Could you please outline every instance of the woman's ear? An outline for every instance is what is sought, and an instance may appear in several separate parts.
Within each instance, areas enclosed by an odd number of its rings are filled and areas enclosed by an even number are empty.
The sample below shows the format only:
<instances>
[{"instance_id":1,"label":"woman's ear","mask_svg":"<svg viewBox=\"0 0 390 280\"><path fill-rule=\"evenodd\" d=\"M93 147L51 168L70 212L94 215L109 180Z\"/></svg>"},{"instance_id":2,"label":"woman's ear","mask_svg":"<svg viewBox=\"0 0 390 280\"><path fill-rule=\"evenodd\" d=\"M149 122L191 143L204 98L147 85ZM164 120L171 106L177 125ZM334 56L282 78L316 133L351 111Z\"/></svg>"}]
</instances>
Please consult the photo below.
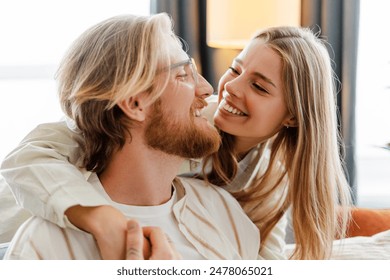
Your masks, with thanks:
<instances>
[{"instance_id":1,"label":"woman's ear","mask_svg":"<svg viewBox=\"0 0 390 280\"><path fill-rule=\"evenodd\" d=\"M136 95L138 96L128 98L118 103L118 105L125 114L131 119L139 122L143 122L146 118L145 101L142 94Z\"/></svg>"},{"instance_id":2,"label":"woman's ear","mask_svg":"<svg viewBox=\"0 0 390 280\"><path fill-rule=\"evenodd\" d=\"M291 116L287 118L286 118L284 122L283 121L283 126L288 127L297 127L298 125L296 118L292 116Z\"/></svg>"}]
</instances>

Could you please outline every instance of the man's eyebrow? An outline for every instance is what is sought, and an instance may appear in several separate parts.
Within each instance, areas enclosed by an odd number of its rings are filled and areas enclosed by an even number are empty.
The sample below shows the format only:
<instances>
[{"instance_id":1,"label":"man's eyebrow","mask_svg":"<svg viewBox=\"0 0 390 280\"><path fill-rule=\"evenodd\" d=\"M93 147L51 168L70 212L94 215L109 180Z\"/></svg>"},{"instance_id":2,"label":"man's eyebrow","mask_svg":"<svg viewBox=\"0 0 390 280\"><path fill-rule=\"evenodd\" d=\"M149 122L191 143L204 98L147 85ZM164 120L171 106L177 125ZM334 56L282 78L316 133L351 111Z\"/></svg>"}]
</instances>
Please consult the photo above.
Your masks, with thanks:
<instances>
[{"instance_id":1,"label":"man's eyebrow","mask_svg":"<svg viewBox=\"0 0 390 280\"><path fill-rule=\"evenodd\" d=\"M256 71L252 74L260 78L266 82L270 84L274 87L276 88L276 86L272 81L272 80L263 74L259 72L256 72ZM237 62L237 63L242 65L243 63L241 59L237 58L235 58L234 61Z\"/></svg>"},{"instance_id":2,"label":"man's eyebrow","mask_svg":"<svg viewBox=\"0 0 390 280\"><path fill-rule=\"evenodd\" d=\"M158 71L161 72L172 70L176 68L178 68L182 66L184 66L188 64L192 63L192 58L187 58L189 59L186 59L182 61L175 63L165 67Z\"/></svg>"},{"instance_id":3,"label":"man's eyebrow","mask_svg":"<svg viewBox=\"0 0 390 280\"><path fill-rule=\"evenodd\" d=\"M187 59L176 63L170 65L169 68L172 69L186 65L191 63L192 61L192 59L190 58Z\"/></svg>"}]
</instances>

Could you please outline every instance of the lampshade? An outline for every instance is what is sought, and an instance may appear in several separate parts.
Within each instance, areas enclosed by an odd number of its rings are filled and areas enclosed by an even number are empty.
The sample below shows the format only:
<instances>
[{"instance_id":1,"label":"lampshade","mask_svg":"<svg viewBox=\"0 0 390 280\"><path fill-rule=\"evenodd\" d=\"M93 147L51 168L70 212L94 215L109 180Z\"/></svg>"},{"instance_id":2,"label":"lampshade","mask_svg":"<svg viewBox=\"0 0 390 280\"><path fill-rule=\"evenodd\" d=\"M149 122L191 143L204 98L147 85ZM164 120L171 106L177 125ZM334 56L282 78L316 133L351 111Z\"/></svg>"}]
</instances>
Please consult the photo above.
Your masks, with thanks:
<instances>
[{"instance_id":1,"label":"lampshade","mask_svg":"<svg viewBox=\"0 0 390 280\"><path fill-rule=\"evenodd\" d=\"M207 43L210 47L221 48L242 49L244 45L248 42L255 32L266 27L287 25L290 26L300 26L301 0L207 0Z\"/></svg>"}]
</instances>

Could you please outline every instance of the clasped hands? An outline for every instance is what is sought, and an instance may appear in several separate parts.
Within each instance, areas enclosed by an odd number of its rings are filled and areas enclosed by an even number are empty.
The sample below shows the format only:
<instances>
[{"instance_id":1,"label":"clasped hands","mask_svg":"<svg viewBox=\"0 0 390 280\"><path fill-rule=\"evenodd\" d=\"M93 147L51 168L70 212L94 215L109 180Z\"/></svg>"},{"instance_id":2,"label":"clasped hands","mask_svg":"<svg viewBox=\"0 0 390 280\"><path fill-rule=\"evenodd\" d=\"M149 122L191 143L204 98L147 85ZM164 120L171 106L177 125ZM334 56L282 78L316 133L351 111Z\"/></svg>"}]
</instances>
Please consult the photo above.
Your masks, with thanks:
<instances>
[{"instance_id":1,"label":"clasped hands","mask_svg":"<svg viewBox=\"0 0 390 280\"><path fill-rule=\"evenodd\" d=\"M68 209L65 213L71 223L77 227L92 234L94 237L99 248L102 259L117 259L140 260L158 260L181 259L180 255L176 250L173 244L160 227L141 227L136 220L129 220L118 210L111 206L107 205L92 207L85 207L78 205Z\"/></svg>"}]
</instances>

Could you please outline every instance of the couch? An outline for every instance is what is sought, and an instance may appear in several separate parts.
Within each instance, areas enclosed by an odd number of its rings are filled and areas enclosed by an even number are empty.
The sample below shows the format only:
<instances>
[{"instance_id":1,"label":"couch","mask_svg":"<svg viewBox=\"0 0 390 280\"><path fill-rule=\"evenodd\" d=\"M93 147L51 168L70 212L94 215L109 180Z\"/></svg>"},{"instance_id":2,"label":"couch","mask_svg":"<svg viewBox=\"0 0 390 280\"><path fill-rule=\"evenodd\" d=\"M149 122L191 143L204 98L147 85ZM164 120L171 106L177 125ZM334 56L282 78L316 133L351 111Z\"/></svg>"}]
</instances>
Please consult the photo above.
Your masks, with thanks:
<instances>
[{"instance_id":1,"label":"couch","mask_svg":"<svg viewBox=\"0 0 390 280\"><path fill-rule=\"evenodd\" d=\"M359 208L355 208L351 210L352 220L348 228L347 237L364 236L371 236L384 231L390 230L390 209L379 209Z\"/></svg>"},{"instance_id":2,"label":"couch","mask_svg":"<svg viewBox=\"0 0 390 280\"><path fill-rule=\"evenodd\" d=\"M390 209L380 209L358 208L351 208L351 216L352 218L347 230L347 238L340 240L335 240L333 246L333 251L331 259L336 260L390 260ZM293 244L287 244L287 254L291 254L295 245Z\"/></svg>"},{"instance_id":3,"label":"couch","mask_svg":"<svg viewBox=\"0 0 390 280\"><path fill-rule=\"evenodd\" d=\"M2 260L8 247L9 243L0 243L0 260Z\"/></svg>"}]
</instances>

